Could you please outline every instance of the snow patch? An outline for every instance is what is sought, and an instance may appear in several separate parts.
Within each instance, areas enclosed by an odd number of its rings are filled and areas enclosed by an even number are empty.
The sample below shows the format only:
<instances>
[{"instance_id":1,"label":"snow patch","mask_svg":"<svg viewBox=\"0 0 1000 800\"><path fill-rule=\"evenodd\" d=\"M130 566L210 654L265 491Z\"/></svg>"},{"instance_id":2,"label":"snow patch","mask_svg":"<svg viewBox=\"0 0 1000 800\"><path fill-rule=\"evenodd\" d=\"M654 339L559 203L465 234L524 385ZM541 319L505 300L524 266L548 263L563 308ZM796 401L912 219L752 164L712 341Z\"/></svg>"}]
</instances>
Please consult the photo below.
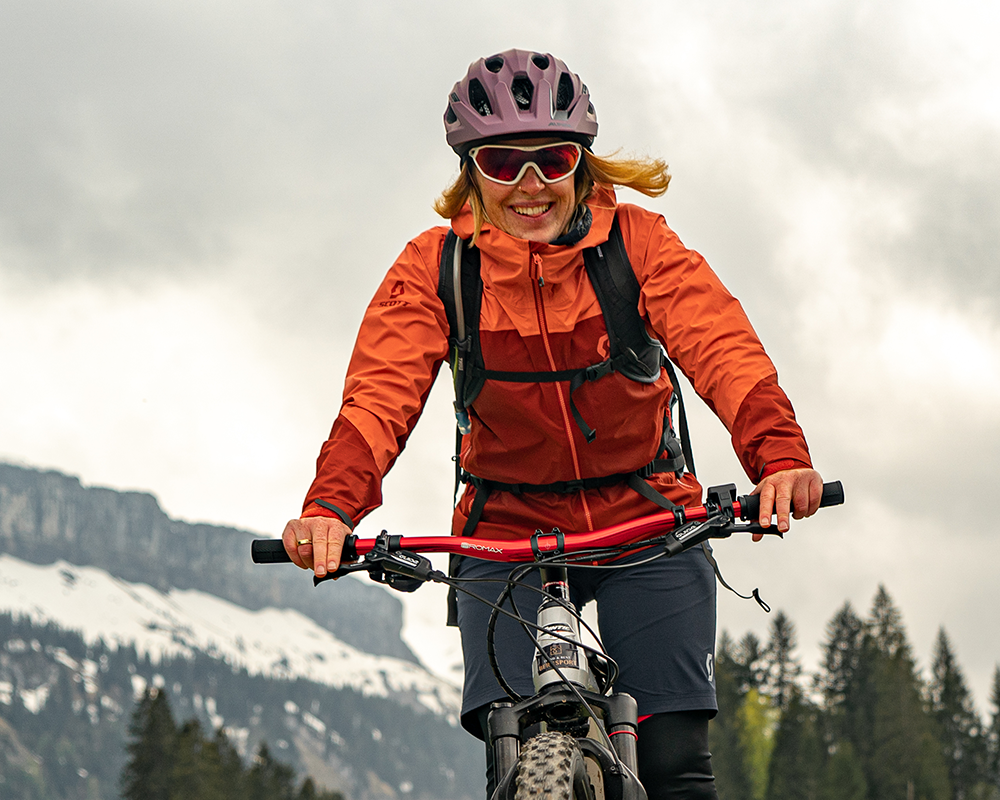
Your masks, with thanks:
<instances>
[{"instance_id":1,"label":"snow patch","mask_svg":"<svg viewBox=\"0 0 1000 800\"><path fill-rule=\"evenodd\" d=\"M53 623L65 629L78 631L89 644L101 639L111 648L130 645L156 663L166 657L191 657L197 652L205 653L252 673L282 679L302 678L336 688L351 688L367 696L409 696L433 712L456 721L461 699L457 688L414 664L393 658L368 654L351 647L296 610L269 608L253 611L199 590L175 590L163 593L148 585L130 583L113 577L102 570L59 562L41 567L3 554L0 558L0 583L5 590L0 598L0 609L40 624ZM146 687L142 679L133 675L133 692L139 696ZM8 641L7 650L30 645ZM60 661L73 661L66 655L60 654ZM86 672L92 674L96 671L90 664ZM44 706L44 697L35 700Z\"/></svg>"}]
</instances>

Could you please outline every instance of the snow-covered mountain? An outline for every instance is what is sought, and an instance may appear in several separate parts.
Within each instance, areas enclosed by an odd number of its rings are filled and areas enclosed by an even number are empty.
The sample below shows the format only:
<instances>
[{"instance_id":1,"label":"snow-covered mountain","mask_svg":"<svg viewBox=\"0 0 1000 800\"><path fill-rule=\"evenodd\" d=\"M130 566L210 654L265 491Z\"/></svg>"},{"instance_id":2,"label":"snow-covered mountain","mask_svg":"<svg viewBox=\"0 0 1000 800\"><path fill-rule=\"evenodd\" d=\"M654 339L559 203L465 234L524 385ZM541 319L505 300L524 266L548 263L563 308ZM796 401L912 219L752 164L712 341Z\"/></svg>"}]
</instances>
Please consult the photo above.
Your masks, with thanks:
<instances>
[{"instance_id":1,"label":"snow-covered mountain","mask_svg":"<svg viewBox=\"0 0 1000 800\"><path fill-rule=\"evenodd\" d=\"M58 627L80 632L87 644L102 640L110 646L131 644L140 655L148 655L154 663L165 657L192 657L199 652L244 668L250 674L288 680L302 678L336 688L349 687L366 696L388 697L416 703L454 723L460 704L459 690L410 661L368 654L346 644L297 610L268 608L253 611L199 590L170 590L164 593L147 585L123 581L98 568L77 566L61 561L48 565L31 564L6 555L0 555L0 611L30 619L37 624L55 623Z\"/></svg>"},{"instance_id":2,"label":"snow-covered mountain","mask_svg":"<svg viewBox=\"0 0 1000 800\"><path fill-rule=\"evenodd\" d=\"M197 719L206 731L221 729L246 759L264 742L282 761L353 800L416 798L467 798L481 793L482 747L458 726L459 688L423 668L401 636L404 611L399 599L367 581L347 579L318 591L298 569L254 567L249 558L250 532L169 519L152 495L82 485L76 477L0 463L0 798L27 796L70 800L115 796L136 698L151 685L167 694L177 722ZM32 789L12 794L12 779Z\"/></svg>"}]
</instances>

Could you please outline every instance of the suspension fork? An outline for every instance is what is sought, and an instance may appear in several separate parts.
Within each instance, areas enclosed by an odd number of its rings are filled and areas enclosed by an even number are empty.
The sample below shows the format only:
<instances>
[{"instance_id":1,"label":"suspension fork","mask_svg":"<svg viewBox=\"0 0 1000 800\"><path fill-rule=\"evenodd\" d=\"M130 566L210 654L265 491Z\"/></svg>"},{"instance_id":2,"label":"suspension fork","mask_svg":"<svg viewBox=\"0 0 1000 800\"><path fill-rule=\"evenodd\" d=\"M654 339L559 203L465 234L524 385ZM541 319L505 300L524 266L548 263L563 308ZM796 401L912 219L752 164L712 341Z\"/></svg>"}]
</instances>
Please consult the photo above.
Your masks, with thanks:
<instances>
[{"instance_id":1,"label":"suspension fork","mask_svg":"<svg viewBox=\"0 0 1000 800\"><path fill-rule=\"evenodd\" d=\"M599 694L587 657L581 646L565 640L580 641L578 622L575 615L559 602L569 603L568 569L564 566L545 565L539 568L544 596L538 610L538 631L536 635L538 645L548 656L548 660L536 652L532 669L536 695L516 704L506 701L493 703L488 717L487 730L494 757L495 774L499 780L508 775L518 760L522 736L526 727L545 721L551 726L580 724L588 717L575 694L564 686L566 680L576 683L585 701L600 715L615 752L623 765L635 775L637 768L636 738L637 724L637 708L635 700L627 694L615 694L609 697ZM614 769L611 756L596 742L589 742L588 752L607 754L600 760L605 768Z\"/></svg>"}]
</instances>

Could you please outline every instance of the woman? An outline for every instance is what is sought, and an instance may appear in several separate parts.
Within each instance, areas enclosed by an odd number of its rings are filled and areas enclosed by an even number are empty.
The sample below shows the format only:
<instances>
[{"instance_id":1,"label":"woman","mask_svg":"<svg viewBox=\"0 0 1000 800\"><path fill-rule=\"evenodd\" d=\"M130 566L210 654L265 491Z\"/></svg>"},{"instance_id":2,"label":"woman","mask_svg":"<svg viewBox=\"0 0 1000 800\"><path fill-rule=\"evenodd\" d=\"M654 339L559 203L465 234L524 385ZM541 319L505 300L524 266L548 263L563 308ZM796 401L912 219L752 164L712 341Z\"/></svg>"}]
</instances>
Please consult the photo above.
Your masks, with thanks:
<instances>
[{"instance_id":1,"label":"woman","mask_svg":"<svg viewBox=\"0 0 1000 800\"><path fill-rule=\"evenodd\" d=\"M655 196L664 193L670 178L662 161L600 158L589 150L599 127L587 88L562 62L547 54L510 50L476 62L449 95L445 124L448 142L461 158L461 174L435 205L456 234L478 253L483 285L478 337L485 367L521 378L486 378L470 399L460 460L468 485L454 512L453 533L494 538L529 535L536 530L587 531L658 511L658 504L698 504L702 491L693 474L669 459L671 380L663 368L641 381L615 370L584 383L545 379L545 373L580 370L608 357L608 330L584 263L584 252L608 243L615 220L641 291L637 308L646 326L730 431L735 450L760 495L761 524L768 525L774 510L779 530L787 531L792 503L795 517L810 516L818 507L823 481L812 468L805 439L767 356L740 307L699 255L685 248L659 215L615 201L614 184ZM449 354L449 325L437 283L447 228L433 228L411 241L390 270L365 315L347 375L343 407L321 452L301 518L289 522L282 538L293 562L321 576L338 565L344 538L355 523L380 504L380 482L404 446L442 362ZM622 669L616 688L634 695L639 705L639 767L650 797L716 798L707 743L708 720L716 711L712 663L715 633L715 582L704 555L695 551L627 573L574 576L574 601L597 600L602 639ZM504 697L486 665L483 640L487 614L475 600L459 601L458 616L466 662L462 720L478 736L490 702ZM517 690L530 694L529 641L503 630L504 673ZM507 568L467 559L457 568L460 577L487 576Z\"/></svg>"}]
</instances>

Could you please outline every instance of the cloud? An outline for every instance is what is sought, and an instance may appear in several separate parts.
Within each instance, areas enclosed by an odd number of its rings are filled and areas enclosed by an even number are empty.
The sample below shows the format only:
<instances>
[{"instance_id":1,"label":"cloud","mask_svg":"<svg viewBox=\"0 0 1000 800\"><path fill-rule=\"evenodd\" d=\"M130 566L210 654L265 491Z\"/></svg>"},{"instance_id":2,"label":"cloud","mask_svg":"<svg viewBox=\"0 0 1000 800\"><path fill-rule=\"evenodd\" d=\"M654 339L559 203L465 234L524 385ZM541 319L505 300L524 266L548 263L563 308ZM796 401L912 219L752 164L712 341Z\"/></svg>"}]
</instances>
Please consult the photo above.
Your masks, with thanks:
<instances>
[{"instance_id":1,"label":"cloud","mask_svg":"<svg viewBox=\"0 0 1000 800\"><path fill-rule=\"evenodd\" d=\"M848 484L848 504L805 547L748 551L746 560L781 585L805 557L825 576L821 599L803 578L800 613L825 621L846 594L865 609L880 575L905 609L919 602L926 570L914 554L934 553L951 594L990 580L986 558L969 566L962 550L983 546L988 532L973 498L989 497L1000 464L998 284L1000 152L996 12L985 4L958 0L943 8L924 0L692 4L630 0L612 12L596 0L561 0L545 7L519 0L497 9L437 0L423 4L278 2L154 3L0 0L0 184L0 365L6 380L0 399L1 455L78 472L86 481L156 490L174 514L272 529L298 509L320 441L334 418L357 323L377 283L409 237L438 222L429 205L457 169L440 127L445 94L472 59L513 46L537 47L562 57L590 85L601 122L600 153L620 148L666 157L675 177L665 198L641 203L663 213L687 244L703 252L744 305L773 357L825 474ZM447 527L453 433L443 384L385 486L386 505L365 526L431 534ZM705 409L694 408L695 452L707 484L742 476L721 426ZM995 656L967 630L955 643L982 665ZM914 625L934 630L944 617L925 603Z\"/></svg>"}]
</instances>

